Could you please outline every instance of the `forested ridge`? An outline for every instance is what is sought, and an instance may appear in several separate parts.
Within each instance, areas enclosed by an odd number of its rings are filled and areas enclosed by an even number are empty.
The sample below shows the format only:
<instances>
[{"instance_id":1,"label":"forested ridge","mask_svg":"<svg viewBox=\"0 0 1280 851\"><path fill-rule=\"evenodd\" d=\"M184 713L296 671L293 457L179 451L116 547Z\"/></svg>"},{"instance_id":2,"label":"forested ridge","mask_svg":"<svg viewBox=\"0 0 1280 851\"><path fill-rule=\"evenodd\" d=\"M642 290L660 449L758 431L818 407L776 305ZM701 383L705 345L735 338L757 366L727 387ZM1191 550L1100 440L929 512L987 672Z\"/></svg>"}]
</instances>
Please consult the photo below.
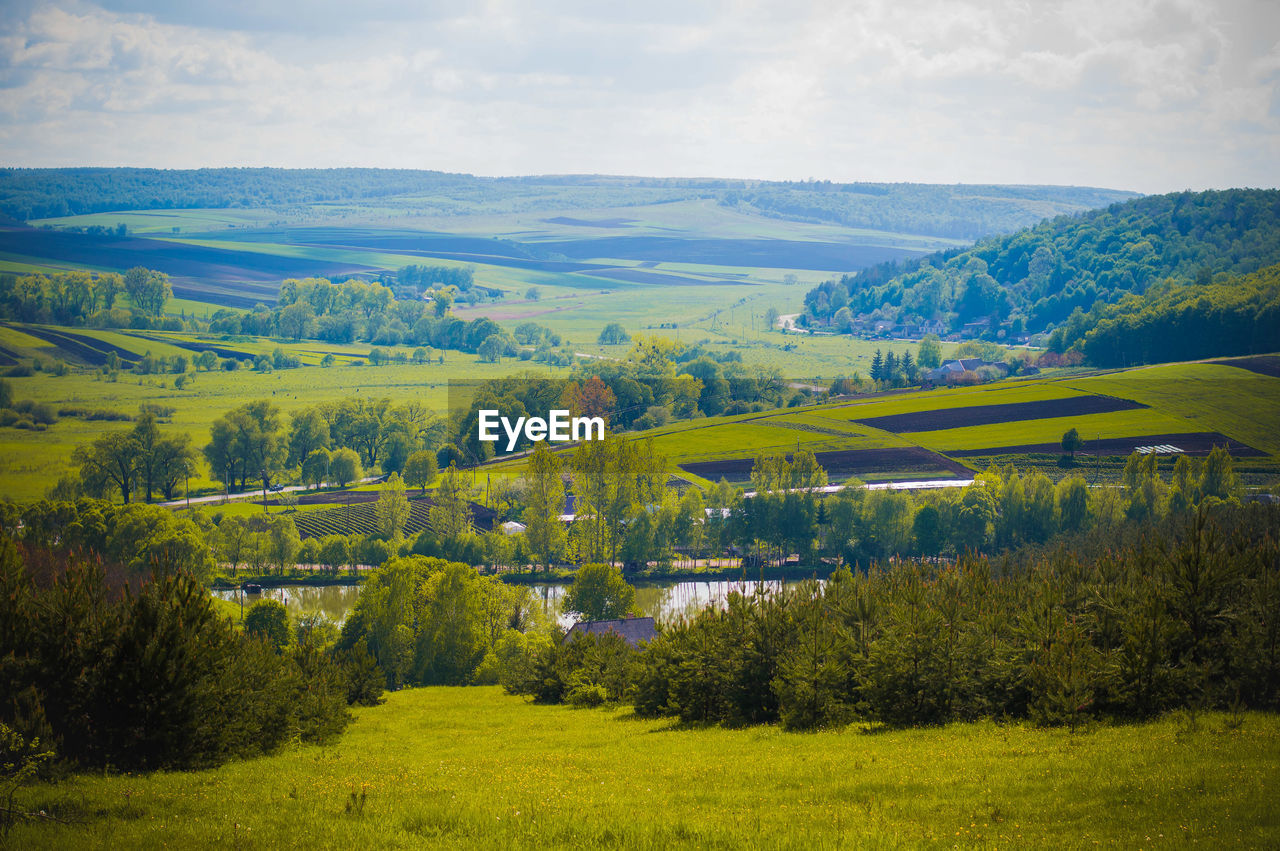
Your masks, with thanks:
<instances>
[{"instance_id":1,"label":"forested ridge","mask_svg":"<svg viewBox=\"0 0 1280 851\"><path fill-rule=\"evenodd\" d=\"M1234 189L1224 191L1184 192L1139 198L1078 215L1056 218L1010 235L985 239L966 251L937 254L903 266L880 267L820 285L807 294L805 316L811 324L845 330L862 318L907 323L940 320L956 331L967 323L986 322L989 337L1051 331L1078 310L1088 311L1098 304L1114 304L1130 294L1142 295L1166 281L1207 286L1223 276L1248 274L1280 261L1280 190Z\"/></svg>"},{"instance_id":2,"label":"forested ridge","mask_svg":"<svg viewBox=\"0 0 1280 851\"><path fill-rule=\"evenodd\" d=\"M1091 364L1106 367L1274 352L1280 349L1280 265L1273 265L1247 276L1220 278L1209 284L1162 284L1143 295L1129 294L1113 305L1099 304L1088 313L1076 313L1051 336L1050 347L1060 352L1074 347L1082 352Z\"/></svg>"},{"instance_id":3,"label":"forested ridge","mask_svg":"<svg viewBox=\"0 0 1280 851\"><path fill-rule=\"evenodd\" d=\"M0 169L0 210L21 220L133 209L146 210L155 209L257 207L385 197L389 195L431 191L477 183L478 177L431 171L346 168L326 169L229 168L182 170L136 168L55 168L47 169Z\"/></svg>"},{"instance_id":4,"label":"forested ridge","mask_svg":"<svg viewBox=\"0 0 1280 851\"><path fill-rule=\"evenodd\" d=\"M0 211L22 221L109 211L199 208L253 208L430 195L452 212L513 202L526 210L626 206L708 198L722 206L771 217L964 239L1011 231L1050 216L1094 208L1129 197L1134 193L1085 187L852 183L821 181L780 182L705 178L656 178L589 175L561 175L494 178L430 171L374 169L299 169L243 168L176 170L120 168L0 169Z\"/></svg>"}]
</instances>

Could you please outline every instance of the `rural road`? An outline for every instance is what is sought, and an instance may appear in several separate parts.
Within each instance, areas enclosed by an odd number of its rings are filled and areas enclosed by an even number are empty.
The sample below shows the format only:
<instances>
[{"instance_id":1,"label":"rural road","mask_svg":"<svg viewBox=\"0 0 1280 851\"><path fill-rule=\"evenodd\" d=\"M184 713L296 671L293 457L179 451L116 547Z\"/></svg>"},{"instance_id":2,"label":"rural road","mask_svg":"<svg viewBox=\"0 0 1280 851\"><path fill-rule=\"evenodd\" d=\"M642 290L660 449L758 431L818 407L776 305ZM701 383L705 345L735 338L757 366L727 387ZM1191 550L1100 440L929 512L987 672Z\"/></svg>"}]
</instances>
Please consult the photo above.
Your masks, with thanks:
<instances>
[{"instance_id":1,"label":"rural road","mask_svg":"<svg viewBox=\"0 0 1280 851\"><path fill-rule=\"evenodd\" d=\"M787 332L794 333L811 333L806 329L798 328L795 324L795 320L801 314L797 313L780 315L778 319L778 327Z\"/></svg>"}]
</instances>

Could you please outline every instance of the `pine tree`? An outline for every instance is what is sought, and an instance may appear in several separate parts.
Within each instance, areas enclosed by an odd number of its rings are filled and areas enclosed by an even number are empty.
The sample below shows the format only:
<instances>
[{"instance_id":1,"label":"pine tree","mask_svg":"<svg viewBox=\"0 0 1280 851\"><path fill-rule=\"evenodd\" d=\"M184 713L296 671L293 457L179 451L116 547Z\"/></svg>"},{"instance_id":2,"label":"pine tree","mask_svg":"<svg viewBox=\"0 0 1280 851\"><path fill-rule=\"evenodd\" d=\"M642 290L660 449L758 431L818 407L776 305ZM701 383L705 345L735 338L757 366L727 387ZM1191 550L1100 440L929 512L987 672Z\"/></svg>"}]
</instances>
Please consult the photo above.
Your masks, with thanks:
<instances>
[{"instance_id":1,"label":"pine tree","mask_svg":"<svg viewBox=\"0 0 1280 851\"><path fill-rule=\"evenodd\" d=\"M897 383L899 367L896 355L890 349L885 357L882 369L882 380L891 383Z\"/></svg>"},{"instance_id":2,"label":"pine tree","mask_svg":"<svg viewBox=\"0 0 1280 851\"><path fill-rule=\"evenodd\" d=\"M916 367L909 349L902 354L899 363L899 367L907 384L914 384L916 377Z\"/></svg>"},{"instance_id":3,"label":"pine tree","mask_svg":"<svg viewBox=\"0 0 1280 851\"><path fill-rule=\"evenodd\" d=\"M882 379L883 375L884 359L881 350L877 349L873 358L872 365L870 371L870 375L873 380L878 381Z\"/></svg>"}]
</instances>

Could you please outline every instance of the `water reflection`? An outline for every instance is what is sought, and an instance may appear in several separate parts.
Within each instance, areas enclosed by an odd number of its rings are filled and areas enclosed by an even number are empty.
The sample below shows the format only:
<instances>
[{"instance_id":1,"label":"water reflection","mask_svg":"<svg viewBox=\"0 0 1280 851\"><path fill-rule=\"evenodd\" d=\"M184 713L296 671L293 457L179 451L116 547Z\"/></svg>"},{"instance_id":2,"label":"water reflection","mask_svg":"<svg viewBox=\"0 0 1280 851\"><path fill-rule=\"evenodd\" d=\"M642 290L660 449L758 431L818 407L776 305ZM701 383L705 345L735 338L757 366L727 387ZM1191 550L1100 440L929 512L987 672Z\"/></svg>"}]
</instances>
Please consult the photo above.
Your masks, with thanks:
<instances>
[{"instance_id":1,"label":"water reflection","mask_svg":"<svg viewBox=\"0 0 1280 851\"><path fill-rule=\"evenodd\" d=\"M260 594L244 594L245 611L260 599L274 599L283 603L291 616L295 618L310 613L321 613L336 623L342 623L354 607L361 589L360 585L325 585L315 586L298 585L262 589ZM240 603L239 590L212 590L214 597Z\"/></svg>"},{"instance_id":2,"label":"water reflection","mask_svg":"<svg viewBox=\"0 0 1280 851\"><path fill-rule=\"evenodd\" d=\"M765 581L717 580L713 581L680 581L665 585L644 585L636 588L636 607L643 615L653 617L660 623L669 624L684 616L689 616L710 604L724 606L730 593L753 594L762 584L767 593L774 593L783 588L798 585L797 581L769 580ZM354 607L362 586L354 585L334 585L312 586L299 585L263 589L259 595L247 594L244 598L245 610L259 599L275 599L283 603L293 618L309 613L321 612L336 623L343 623ZM567 628L576 620L562 611L562 602L569 585L544 584L527 586L534 600L548 616L556 619ZM237 590L213 590L214 596L237 603L241 600Z\"/></svg>"},{"instance_id":3,"label":"water reflection","mask_svg":"<svg viewBox=\"0 0 1280 851\"><path fill-rule=\"evenodd\" d=\"M689 616L710 604L724 606L730 593L753 594L761 585L768 594L800 583L794 581L772 580L763 581L717 580L713 581L678 581L666 586L648 585L636 587L636 607L643 615L653 617L660 623L671 623L683 616ZM568 585L535 585L530 587L532 594L548 615L557 618L562 625L571 626L575 619L562 613L562 601Z\"/></svg>"}]
</instances>

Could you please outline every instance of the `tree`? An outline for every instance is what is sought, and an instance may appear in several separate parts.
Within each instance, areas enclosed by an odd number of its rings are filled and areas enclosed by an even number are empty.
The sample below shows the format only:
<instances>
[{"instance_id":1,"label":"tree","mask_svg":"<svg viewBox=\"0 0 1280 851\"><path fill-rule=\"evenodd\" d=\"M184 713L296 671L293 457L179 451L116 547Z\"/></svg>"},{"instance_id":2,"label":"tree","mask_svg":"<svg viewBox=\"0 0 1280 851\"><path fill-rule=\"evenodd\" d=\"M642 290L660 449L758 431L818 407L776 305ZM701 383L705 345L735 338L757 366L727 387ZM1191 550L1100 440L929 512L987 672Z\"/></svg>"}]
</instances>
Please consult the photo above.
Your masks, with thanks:
<instances>
[{"instance_id":1,"label":"tree","mask_svg":"<svg viewBox=\"0 0 1280 851\"><path fill-rule=\"evenodd\" d=\"M333 453L330 460L329 471L330 478L341 487L345 488L348 484L359 481L364 476L359 456L355 451L345 446Z\"/></svg>"},{"instance_id":2,"label":"tree","mask_svg":"<svg viewBox=\"0 0 1280 851\"><path fill-rule=\"evenodd\" d=\"M249 546L252 533L243 517L223 517L212 537L215 552L218 559L230 566L233 576L242 561Z\"/></svg>"},{"instance_id":3,"label":"tree","mask_svg":"<svg viewBox=\"0 0 1280 851\"><path fill-rule=\"evenodd\" d=\"M241 488L245 488L250 477L260 475L266 488L272 475L282 469L287 457L285 441L280 432L279 409L265 401L257 401L240 406L214 422L211 428L211 442L203 449L214 475L231 488L238 477Z\"/></svg>"},{"instance_id":4,"label":"tree","mask_svg":"<svg viewBox=\"0 0 1280 851\"><path fill-rule=\"evenodd\" d=\"M296 340L306 337L312 337L316 332L317 325L314 311L309 302L298 302L285 307L280 311L277 322L279 330L282 336Z\"/></svg>"},{"instance_id":5,"label":"tree","mask_svg":"<svg viewBox=\"0 0 1280 851\"><path fill-rule=\"evenodd\" d=\"M146 412L140 416L137 423L130 433L135 453L134 463L137 473L139 486L145 491L145 502L151 502L155 489L161 489L167 498L172 498L178 483L186 478L194 467L195 453L191 448L189 436L184 434L172 437L165 437L160 434L154 413Z\"/></svg>"},{"instance_id":6,"label":"tree","mask_svg":"<svg viewBox=\"0 0 1280 851\"><path fill-rule=\"evenodd\" d=\"M288 613L284 605L277 600L263 599L255 603L245 615L244 628L246 633L263 638L278 652L282 651L290 644L291 636Z\"/></svg>"},{"instance_id":7,"label":"tree","mask_svg":"<svg viewBox=\"0 0 1280 851\"><path fill-rule=\"evenodd\" d=\"M420 450L411 454L405 463L404 472L404 481L411 486L418 486L424 493L426 487L434 482L438 474L438 466L435 454L427 450Z\"/></svg>"},{"instance_id":8,"label":"tree","mask_svg":"<svg viewBox=\"0 0 1280 851\"><path fill-rule=\"evenodd\" d=\"M884 370L884 357L881 350L877 349L873 357L872 364L870 370L870 376L874 381L879 381L885 379Z\"/></svg>"},{"instance_id":9,"label":"tree","mask_svg":"<svg viewBox=\"0 0 1280 851\"><path fill-rule=\"evenodd\" d=\"M598 337L598 343L602 345L616 345L628 342L631 339L620 323L613 322L606 325Z\"/></svg>"},{"instance_id":10,"label":"tree","mask_svg":"<svg viewBox=\"0 0 1280 851\"><path fill-rule=\"evenodd\" d=\"M1063 434L1061 441L1061 446L1064 453L1069 454L1073 461L1075 454L1081 447L1083 443L1080 437L1077 429L1073 427Z\"/></svg>"},{"instance_id":11,"label":"tree","mask_svg":"<svg viewBox=\"0 0 1280 851\"><path fill-rule=\"evenodd\" d=\"M565 596L563 603L564 609L581 615L584 620L604 620L621 618L627 615L634 603L635 591L626 581L618 567L599 563L588 563L579 568L575 576L573 584Z\"/></svg>"},{"instance_id":12,"label":"tree","mask_svg":"<svg viewBox=\"0 0 1280 851\"><path fill-rule=\"evenodd\" d=\"M1238 495L1240 488L1239 475L1235 472L1230 453L1224 447L1214 447L1204 462L1200 489L1203 496L1227 500Z\"/></svg>"},{"instance_id":13,"label":"tree","mask_svg":"<svg viewBox=\"0 0 1280 851\"><path fill-rule=\"evenodd\" d=\"M920 341L916 362L921 369L933 369L941 365L942 353L939 338L934 334L928 334Z\"/></svg>"},{"instance_id":14,"label":"tree","mask_svg":"<svg viewBox=\"0 0 1280 851\"><path fill-rule=\"evenodd\" d=\"M125 274L124 281L125 290L136 307L149 316L159 316L168 298L172 297L172 291L168 276L163 273L150 270L143 267L134 267Z\"/></svg>"},{"instance_id":15,"label":"tree","mask_svg":"<svg viewBox=\"0 0 1280 851\"><path fill-rule=\"evenodd\" d=\"M534 286L527 289L525 293L525 299L532 301L537 301L541 298L541 293L538 287Z\"/></svg>"},{"instance_id":16,"label":"tree","mask_svg":"<svg viewBox=\"0 0 1280 851\"><path fill-rule=\"evenodd\" d=\"M770 306L767 310L765 316L765 330L772 330L778 323L780 316L779 312L776 307Z\"/></svg>"},{"instance_id":17,"label":"tree","mask_svg":"<svg viewBox=\"0 0 1280 851\"><path fill-rule=\"evenodd\" d=\"M471 514L462 477L455 466L450 465L442 474L440 483L436 490L435 501L429 512L429 520L432 531L443 541L469 532L471 528Z\"/></svg>"},{"instance_id":18,"label":"tree","mask_svg":"<svg viewBox=\"0 0 1280 851\"><path fill-rule=\"evenodd\" d=\"M566 530L559 516L564 513L565 495L562 473L563 463L559 456L551 450L546 442L539 442L529 459L526 502L524 517L526 527L525 534L534 562L544 564L549 569L552 562L562 554L566 540Z\"/></svg>"},{"instance_id":19,"label":"tree","mask_svg":"<svg viewBox=\"0 0 1280 851\"><path fill-rule=\"evenodd\" d=\"M80 469L80 475L86 491L90 494L102 496L114 489L119 489L123 503L129 503L138 475L136 445L129 432L121 431L103 435L88 446L80 446L73 451L72 460Z\"/></svg>"},{"instance_id":20,"label":"tree","mask_svg":"<svg viewBox=\"0 0 1280 851\"><path fill-rule=\"evenodd\" d=\"M404 483L398 474L392 473L382 491L375 507L379 530L387 540L396 541L402 537L403 528L410 515L410 506L405 493Z\"/></svg>"},{"instance_id":21,"label":"tree","mask_svg":"<svg viewBox=\"0 0 1280 851\"><path fill-rule=\"evenodd\" d=\"M268 554L271 561L277 568L281 574L294 566L301 546L301 540L292 516L277 514L271 518L268 530Z\"/></svg>"},{"instance_id":22,"label":"tree","mask_svg":"<svg viewBox=\"0 0 1280 851\"><path fill-rule=\"evenodd\" d=\"M331 460L331 456L328 450L324 448L315 448L307 455L301 466L301 474L303 483L318 489L328 478Z\"/></svg>"},{"instance_id":23,"label":"tree","mask_svg":"<svg viewBox=\"0 0 1280 851\"><path fill-rule=\"evenodd\" d=\"M483 362L496 363L500 362L504 347L502 337L497 334L491 334L483 340L477 350L478 355Z\"/></svg>"},{"instance_id":24,"label":"tree","mask_svg":"<svg viewBox=\"0 0 1280 851\"><path fill-rule=\"evenodd\" d=\"M916 380L917 367L913 361L910 351L906 349L899 360L899 367L904 379L907 384L914 384Z\"/></svg>"}]
</instances>

